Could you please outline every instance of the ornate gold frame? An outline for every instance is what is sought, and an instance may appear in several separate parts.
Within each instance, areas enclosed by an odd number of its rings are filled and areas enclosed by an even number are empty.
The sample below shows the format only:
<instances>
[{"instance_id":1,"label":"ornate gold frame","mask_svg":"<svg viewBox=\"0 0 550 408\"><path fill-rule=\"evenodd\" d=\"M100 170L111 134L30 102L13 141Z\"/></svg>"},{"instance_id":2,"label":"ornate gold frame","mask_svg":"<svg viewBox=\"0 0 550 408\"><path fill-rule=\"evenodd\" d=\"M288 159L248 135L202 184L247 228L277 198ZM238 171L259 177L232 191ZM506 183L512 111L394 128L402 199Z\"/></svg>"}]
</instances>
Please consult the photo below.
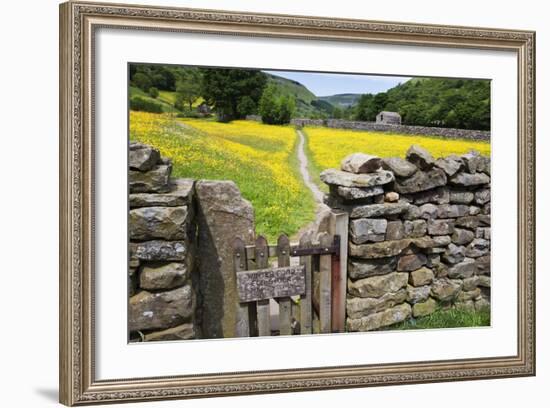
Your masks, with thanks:
<instances>
[{"instance_id":1,"label":"ornate gold frame","mask_svg":"<svg viewBox=\"0 0 550 408\"><path fill-rule=\"evenodd\" d=\"M341 388L380 385L525 376L535 375L535 32L525 31L307 17L126 5L69 2L60 5L60 401L67 405L244 394ZM516 355L490 358L437 361L360 366L327 367L240 373L147 378L118 379L99 381L94 377L94 257L93 234L94 195L93 108L93 61L94 29L107 26L124 29L200 32L234 35L276 37L421 45L513 51L517 53L518 71L518 204L518 349Z\"/></svg>"}]
</instances>

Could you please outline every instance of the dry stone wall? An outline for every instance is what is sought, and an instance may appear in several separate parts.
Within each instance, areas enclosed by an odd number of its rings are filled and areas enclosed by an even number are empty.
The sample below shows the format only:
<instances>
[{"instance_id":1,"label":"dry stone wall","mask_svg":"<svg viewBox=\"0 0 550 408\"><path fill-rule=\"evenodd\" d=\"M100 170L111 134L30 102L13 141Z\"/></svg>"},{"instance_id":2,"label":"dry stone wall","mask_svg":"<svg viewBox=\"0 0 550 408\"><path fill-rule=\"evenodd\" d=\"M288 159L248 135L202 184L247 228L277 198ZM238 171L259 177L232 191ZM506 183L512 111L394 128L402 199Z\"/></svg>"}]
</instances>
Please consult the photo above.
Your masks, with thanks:
<instances>
[{"instance_id":1,"label":"dry stone wall","mask_svg":"<svg viewBox=\"0 0 550 408\"><path fill-rule=\"evenodd\" d=\"M442 136L448 138L456 138L476 140L490 140L490 131L462 129L434 127L430 126L419 126L390 124L362 121L354 121L339 119L304 119L296 118L291 121L292 124L298 126L324 126L333 128L370 131L389 132L416 135L425 135Z\"/></svg>"},{"instance_id":2,"label":"dry stone wall","mask_svg":"<svg viewBox=\"0 0 550 408\"><path fill-rule=\"evenodd\" d=\"M193 205L194 181L186 179L170 179L172 167L170 160L162 157L157 149L138 143L131 143L129 147L129 264L129 290L128 327L130 334L130 341L141 341L190 339L200 336L197 319L197 289L198 283L194 266L196 242L195 210Z\"/></svg>"},{"instance_id":3,"label":"dry stone wall","mask_svg":"<svg viewBox=\"0 0 550 408\"><path fill-rule=\"evenodd\" d=\"M461 156L453 155L435 160L431 154L419 146L414 145L407 151L406 159L396 157L383 159L360 153L350 155L342 161L341 169L329 169L322 172L321 178L331 189L324 202L332 208L349 212L349 253L347 299L347 331L366 331L380 329L413 318L429 315L439 308L456 307L477 311L490 305L491 196L490 183L490 159L474 151Z\"/></svg>"},{"instance_id":4,"label":"dry stone wall","mask_svg":"<svg viewBox=\"0 0 550 408\"><path fill-rule=\"evenodd\" d=\"M150 146L132 142L129 147L129 309L129 329L131 341L175 340L199 338L213 338L234 337L237 299L231 243L237 236L250 245L254 240L254 212L251 204L243 198L236 184L231 181L176 179L171 178L172 165L170 160L161 156L158 150Z\"/></svg>"}]
</instances>

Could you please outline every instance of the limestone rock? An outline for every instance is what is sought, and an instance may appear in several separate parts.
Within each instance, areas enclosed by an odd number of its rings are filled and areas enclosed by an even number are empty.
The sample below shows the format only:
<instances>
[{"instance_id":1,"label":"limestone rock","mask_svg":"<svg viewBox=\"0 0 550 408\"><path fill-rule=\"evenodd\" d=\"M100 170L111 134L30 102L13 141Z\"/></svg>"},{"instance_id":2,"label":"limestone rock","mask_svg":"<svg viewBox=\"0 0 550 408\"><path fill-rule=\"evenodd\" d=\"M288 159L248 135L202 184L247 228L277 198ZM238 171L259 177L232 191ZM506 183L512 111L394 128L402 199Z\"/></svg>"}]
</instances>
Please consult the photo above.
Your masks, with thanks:
<instances>
[{"instance_id":1,"label":"limestone rock","mask_svg":"<svg viewBox=\"0 0 550 408\"><path fill-rule=\"evenodd\" d=\"M453 280L446 278L435 279L431 288L431 295L436 299L440 301L445 302L451 301L456 298L456 297L462 288L462 281L458 280Z\"/></svg>"},{"instance_id":2,"label":"limestone rock","mask_svg":"<svg viewBox=\"0 0 550 408\"><path fill-rule=\"evenodd\" d=\"M370 241L384 241L385 233L387 226L387 221L384 219L368 219L362 218L360 219L356 219L351 221L349 226L351 241L357 244L361 244Z\"/></svg>"},{"instance_id":3,"label":"limestone rock","mask_svg":"<svg viewBox=\"0 0 550 408\"><path fill-rule=\"evenodd\" d=\"M407 320L412 314L411 306L406 303L402 304L381 312L376 313L357 319L347 319L347 330L352 332L357 331L367 331L374 330L385 327Z\"/></svg>"},{"instance_id":4,"label":"limestone rock","mask_svg":"<svg viewBox=\"0 0 550 408\"><path fill-rule=\"evenodd\" d=\"M434 278L434 274L432 270L425 267L420 268L411 272L409 278L409 282L411 285L416 287L428 285L432 282Z\"/></svg>"},{"instance_id":5,"label":"limestone rock","mask_svg":"<svg viewBox=\"0 0 550 408\"><path fill-rule=\"evenodd\" d=\"M491 260L490 253L486 255L482 256L475 259L475 261L477 269L477 273L480 275L490 275L491 273Z\"/></svg>"},{"instance_id":6,"label":"limestone rock","mask_svg":"<svg viewBox=\"0 0 550 408\"><path fill-rule=\"evenodd\" d=\"M438 207L438 218L456 218L465 216L469 214L469 207L465 205L449 204L444 204L439 206Z\"/></svg>"},{"instance_id":7,"label":"limestone rock","mask_svg":"<svg viewBox=\"0 0 550 408\"><path fill-rule=\"evenodd\" d=\"M436 187L436 188L407 195L406 197L410 199L415 205L420 205L428 203L443 204L448 204L450 201L450 197L449 190L445 187Z\"/></svg>"},{"instance_id":8,"label":"limestone rock","mask_svg":"<svg viewBox=\"0 0 550 408\"><path fill-rule=\"evenodd\" d=\"M433 246L438 247L444 247L450 244L451 243L451 239L449 236L445 235L440 235L442 236L436 236L432 237L434 244Z\"/></svg>"},{"instance_id":9,"label":"limestone rock","mask_svg":"<svg viewBox=\"0 0 550 408\"><path fill-rule=\"evenodd\" d=\"M356 200L368 198L378 195L384 194L384 190L382 187L378 186L364 188L350 187L334 186L337 195L346 200ZM334 188L331 188L331 192L334 189Z\"/></svg>"},{"instance_id":10,"label":"limestone rock","mask_svg":"<svg viewBox=\"0 0 550 408\"><path fill-rule=\"evenodd\" d=\"M420 217L420 211L418 206L409 204L409 205L405 211L401 214L402 219L407 220L414 220Z\"/></svg>"},{"instance_id":11,"label":"limestone rock","mask_svg":"<svg viewBox=\"0 0 550 408\"><path fill-rule=\"evenodd\" d=\"M491 200L491 190L487 188L475 191L475 202L479 205L483 205L487 203Z\"/></svg>"},{"instance_id":12,"label":"limestone rock","mask_svg":"<svg viewBox=\"0 0 550 408\"><path fill-rule=\"evenodd\" d=\"M129 170L128 176L130 193L166 193L170 191L170 183L169 183L172 166L170 165L157 165L156 167L146 172L143 172L135 170Z\"/></svg>"},{"instance_id":13,"label":"limestone rock","mask_svg":"<svg viewBox=\"0 0 550 408\"><path fill-rule=\"evenodd\" d=\"M462 217L456 219L454 224L458 227L469 228L467 229L475 230L479 225L479 220L478 216L473 216L470 215Z\"/></svg>"},{"instance_id":14,"label":"limestone rock","mask_svg":"<svg viewBox=\"0 0 550 408\"><path fill-rule=\"evenodd\" d=\"M155 330L169 328L184 323L194 315L195 305L194 295L190 285L187 285L170 291L154 293L142 291L129 299L129 331Z\"/></svg>"},{"instance_id":15,"label":"limestone rock","mask_svg":"<svg viewBox=\"0 0 550 408\"><path fill-rule=\"evenodd\" d=\"M367 187L380 186L389 183L394 180L393 173L383 170L372 173L362 174L356 174L334 169L328 169L323 171L320 175L321 180L328 185L337 185L347 187Z\"/></svg>"},{"instance_id":16,"label":"limestone rock","mask_svg":"<svg viewBox=\"0 0 550 408\"><path fill-rule=\"evenodd\" d=\"M363 298L370 297L379 297L388 292L396 292L402 288L406 287L408 278L408 273L395 272L385 275L375 276L354 281L348 281L348 291L350 295Z\"/></svg>"},{"instance_id":17,"label":"limestone rock","mask_svg":"<svg viewBox=\"0 0 550 408\"><path fill-rule=\"evenodd\" d=\"M400 201L399 200L400 195L396 192L390 191L385 194L384 198L386 202L392 202L392 203Z\"/></svg>"},{"instance_id":18,"label":"limestone rock","mask_svg":"<svg viewBox=\"0 0 550 408\"><path fill-rule=\"evenodd\" d=\"M452 243L450 243L442 257L444 261L450 264L455 264L459 263L463 261L465 257L465 247L456 245Z\"/></svg>"},{"instance_id":19,"label":"limestone rock","mask_svg":"<svg viewBox=\"0 0 550 408\"><path fill-rule=\"evenodd\" d=\"M130 142L129 147L129 160L128 164L130 169L142 171L142 172L150 170L159 162L160 158L160 154L158 150L150 146L139 143L134 142Z\"/></svg>"},{"instance_id":20,"label":"limestone rock","mask_svg":"<svg viewBox=\"0 0 550 408\"><path fill-rule=\"evenodd\" d=\"M483 185L490 183L490 177L483 173L476 173L472 174L463 172L456 174L449 179L449 183L458 186L465 187L469 187Z\"/></svg>"},{"instance_id":21,"label":"limestone rock","mask_svg":"<svg viewBox=\"0 0 550 408\"><path fill-rule=\"evenodd\" d=\"M437 219L435 220L428 220L428 233L431 235L446 235L454 233L454 221L451 219Z\"/></svg>"},{"instance_id":22,"label":"limestone rock","mask_svg":"<svg viewBox=\"0 0 550 408\"><path fill-rule=\"evenodd\" d=\"M490 251L490 241L480 238L475 238L468 246L466 249L466 256L470 257L475 258L485 255Z\"/></svg>"},{"instance_id":23,"label":"limestone rock","mask_svg":"<svg viewBox=\"0 0 550 408\"><path fill-rule=\"evenodd\" d=\"M399 240L405 237L405 232L404 225L402 221L388 221L386 231L386 235L385 239L388 240Z\"/></svg>"},{"instance_id":24,"label":"limestone rock","mask_svg":"<svg viewBox=\"0 0 550 408\"><path fill-rule=\"evenodd\" d=\"M423 302L414 304L412 308L412 313L413 317L417 318L418 317L426 316L435 312L437 308L437 303L434 299L430 298Z\"/></svg>"},{"instance_id":25,"label":"limestone rock","mask_svg":"<svg viewBox=\"0 0 550 408\"><path fill-rule=\"evenodd\" d=\"M445 171L445 172L449 177L452 176L462 168L463 164L462 160L457 156L452 156L452 155L445 158L440 158L435 161L435 165Z\"/></svg>"},{"instance_id":26,"label":"limestone rock","mask_svg":"<svg viewBox=\"0 0 550 408\"><path fill-rule=\"evenodd\" d=\"M353 153L344 158L341 163L341 170L357 174L364 173L371 173L377 171L381 166L381 160L379 157L362 153Z\"/></svg>"},{"instance_id":27,"label":"limestone rock","mask_svg":"<svg viewBox=\"0 0 550 408\"><path fill-rule=\"evenodd\" d=\"M407 302L414 304L419 302L423 302L428 299L431 291L431 286L428 285L424 286L415 287L411 285L407 285Z\"/></svg>"},{"instance_id":28,"label":"limestone rock","mask_svg":"<svg viewBox=\"0 0 550 408\"><path fill-rule=\"evenodd\" d=\"M483 159L479 152L471 149L471 151L461 156L463 160L466 169L469 173L473 174L479 171L482 171L484 163L483 164Z\"/></svg>"},{"instance_id":29,"label":"limestone rock","mask_svg":"<svg viewBox=\"0 0 550 408\"><path fill-rule=\"evenodd\" d=\"M474 289L469 291L466 291L462 290L457 297L457 301L460 302L465 302L469 300L474 300L480 297L481 295L481 291L478 287Z\"/></svg>"},{"instance_id":30,"label":"limestone rock","mask_svg":"<svg viewBox=\"0 0 550 408\"><path fill-rule=\"evenodd\" d=\"M473 232L469 230L465 229L455 228L451 238L453 243L459 245L464 245L469 243L473 240L475 236Z\"/></svg>"},{"instance_id":31,"label":"limestone rock","mask_svg":"<svg viewBox=\"0 0 550 408\"><path fill-rule=\"evenodd\" d=\"M347 315L351 318L358 318L390 308L402 303L407 299L407 292L405 289L401 289L396 292L389 292L384 294L378 298L351 298L347 299L346 304Z\"/></svg>"},{"instance_id":32,"label":"limestone rock","mask_svg":"<svg viewBox=\"0 0 550 408\"><path fill-rule=\"evenodd\" d=\"M454 189L450 190L450 203L457 204L470 204L474 199L474 193L470 191L464 190L459 190Z\"/></svg>"},{"instance_id":33,"label":"limestone rock","mask_svg":"<svg viewBox=\"0 0 550 408\"><path fill-rule=\"evenodd\" d=\"M464 279L472 277L476 273L476 268L475 261L470 258L464 258L463 261L449 268L448 272L448 276L453 279L458 278Z\"/></svg>"},{"instance_id":34,"label":"limestone rock","mask_svg":"<svg viewBox=\"0 0 550 408\"><path fill-rule=\"evenodd\" d=\"M144 341L164 341L183 340L196 339L196 334L194 326L192 323L185 323L185 324L164 330L155 332L149 333L144 336Z\"/></svg>"},{"instance_id":35,"label":"limestone rock","mask_svg":"<svg viewBox=\"0 0 550 408\"><path fill-rule=\"evenodd\" d=\"M434 165L435 161L432 155L425 149L418 145L411 145L411 147L407 150L406 155L406 159L410 162L417 166L420 170L427 170L431 169Z\"/></svg>"},{"instance_id":36,"label":"limestone rock","mask_svg":"<svg viewBox=\"0 0 550 408\"><path fill-rule=\"evenodd\" d=\"M409 205L408 203L402 202L395 203L374 204L358 206L353 208L350 214L350 218L362 218L385 217L391 215L397 215L402 213L406 211Z\"/></svg>"},{"instance_id":37,"label":"limestone rock","mask_svg":"<svg viewBox=\"0 0 550 408\"><path fill-rule=\"evenodd\" d=\"M365 260L351 259L348 264L348 274L351 279L357 279L386 274L395 271L397 263L397 257L390 257L388 258L381 258L369 260Z\"/></svg>"},{"instance_id":38,"label":"limestone rock","mask_svg":"<svg viewBox=\"0 0 550 408\"><path fill-rule=\"evenodd\" d=\"M146 241L137 243L131 242L129 246L130 250L130 258L134 257L137 259L145 261L184 261L187 253L186 247L184 241L175 241L153 240L151 241Z\"/></svg>"},{"instance_id":39,"label":"limestone rock","mask_svg":"<svg viewBox=\"0 0 550 408\"><path fill-rule=\"evenodd\" d=\"M350 235L353 242L357 244L361 244L369 241L374 242L384 241L387 225L387 220L383 219L371 219L361 218L357 219L351 220L350 225Z\"/></svg>"},{"instance_id":40,"label":"limestone rock","mask_svg":"<svg viewBox=\"0 0 550 408\"><path fill-rule=\"evenodd\" d=\"M490 215L481 214L477 216L479 221L479 224L482 226L490 226L491 224L491 219Z\"/></svg>"},{"instance_id":41,"label":"limestone rock","mask_svg":"<svg viewBox=\"0 0 550 408\"><path fill-rule=\"evenodd\" d=\"M427 254L427 261L426 266L427 266L431 268L441 263L441 257L439 254L435 253L431 253Z\"/></svg>"},{"instance_id":42,"label":"limestone rock","mask_svg":"<svg viewBox=\"0 0 550 408\"><path fill-rule=\"evenodd\" d=\"M491 228L489 227L479 227L481 228L477 228L475 232L475 237L477 238L481 238L486 240L490 240L491 238Z\"/></svg>"},{"instance_id":43,"label":"limestone rock","mask_svg":"<svg viewBox=\"0 0 550 408\"><path fill-rule=\"evenodd\" d=\"M490 303L487 299L483 298L482 298L475 301L475 310L479 312L479 311L483 311L489 309L490 309Z\"/></svg>"},{"instance_id":44,"label":"limestone rock","mask_svg":"<svg viewBox=\"0 0 550 408\"><path fill-rule=\"evenodd\" d=\"M427 219L425 220L433 219L437 218L438 214L438 208L436 205L429 203L422 205L419 208L420 214L420 218Z\"/></svg>"},{"instance_id":45,"label":"limestone rock","mask_svg":"<svg viewBox=\"0 0 550 408\"><path fill-rule=\"evenodd\" d=\"M353 257L366 258L366 259L381 258L399 255L402 251L410 245L414 245L418 248L423 249L432 248L441 244L432 238L426 236L419 238L407 238L395 241L385 241L369 244L355 244L350 241L349 248L349 255Z\"/></svg>"},{"instance_id":46,"label":"limestone rock","mask_svg":"<svg viewBox=\"0 0 550 408\"><path fill-rule=\"evenodd\" d=\"M140 240L161 239L173 240L184 239L186 234L186 222L188 213L186 205L178 207L145 207L129 210L129 233L130 239Z\"/></svg>"},{"instance_id":47,"label":"limestone rock","mask_svg":"<svg viewBox=\"0 0 550 408\"><path fill-rule=\"evenodd\" d=\"M447 182L446 176L443 170L436 168L425 172L423 171L418 171L412 176L406 179L396 180L395 185L395 190L401 194L410 194L432 189L440 186L444 186Z\"/></svg>"},{"instance_id":48,"label":"limestone rock","mask_svg":"<svg viewBox=\"0 0 550 408\"><path fill-rule=\"evenodd\" d=\"M183 206L191 204L194 190L194 180L188 179L175 179L170 185L170 192L162 194L148 193L134 193L129 195L129 202L130 208L162 206L167 207Z\"/></svg>"},{"instance_id":49,"label":"limestone rock","mask_svg":"<svg viewBox=\"0 0 550 408\"><path fill-rule=\"evenodd\" d=\"M384 158L382 161L382 167L387 170L392 171L396 176L401 177L409 177L417 171L417 167L411 163L401 158L397 157L392 157L388 158Z\"/></svg>"},{"instance_id":50,"label":"limestone rock","mask_svg":"<svg viewBox=\"0 0 550 408\"><path fill-rule=\"evenodd\" d=\"M200 278L199 286L202 297L202 328L204 338L234 337L235 333L236 309L237 299L232 246L235 237L240 237L246 243L252 243L254 232L254 211L251 203L244 199L235 183L231 181L219 181L201 180L196 182L195 188L197 205L198 243L199 274Z\"/></svg>"},{"instance_id":51,"label":"limestone rock","mask_svg":"<svg viewBox=\"0 0 550 408\"><path fill-rule=\"evenodd\" d=\"M425 220L416 220L412 221L404 221L404 232L406 237L414 238L418 238L426 235L427 229L427 224Z\"/></svg>"},{"instance_id":52,"label":"limestone rock","mask_svg":"<svg viewBox=\"0 0 550 408\"><path fill-rule=\"evenodd\" d=\"M476 275L475 275L468 278L463 279L463 291L471 291L475 289L479 286L480 281L480 277Z\"/></svg>"},{"instance_id":53,"label":"limestone rock","mask_svg":"<svg viewBox=\"0 0 550 408\"><path fill-rule=\"evenodd\" d=\"M467 300L465 301L460 301L455 303L455 308L458 310L460 310L468 312L473 312L475 309L474 301L472 300Z\"/></svg>"},{"instance_id":54,"label":"limestone rock","mask_svg":"<svg viewBox=\"0 0 550 408\"><path fill-rule=\"evenodd\" d=\"M421 253L415 253L417 254L404 255L399 258L397 265L397 271L412 271L418 269L422 266L426 264L427 260L426 256Z\"/></svg>"},{"instance_id":55,"label":"limestone rock","mask_svg":"<svg viewBox=\"0 0 550 408\"><path fill-rule=\"evenodd\" d=\"M491 286L491 280L490 276L482 275L481 275L477 277L478 279L478 286L480 286L486 288L490 288Z\"/></svg>"},{"instance_id":56,"label":"limestone rock","mask_svg":"<svg viewBox=\"0 0 550 408\"><path fill-rule=\"evenodd\" d=\"M469 207L469 215L477 215L481 213L481 209L478 207L473 205Z\"/></svg>"},{"instance_id":57,"label":"limestone rock","mask_svg":"<svg viewBox=\"0 0 550 408\"><path fill-rule=\"evenodd\" d=\"M444 278L448 276L448 269L449 269L447 265L443 263L441 263L433 266L433 268L432 268L437 279L438 278Z\"/></svg>"},{"instance_id":58,"label":"limestone rock","mask_svg":"<svg viewBox=\"0 0 550 408\"><path fill-rule=\"evenodd\" d=\"M145 265L142 269L140 275L140 288L148 290L163 290L175 288L184 285L189 276L187 267L185 263L170 262L157 265Z\"/></svg>"}]
</instances>

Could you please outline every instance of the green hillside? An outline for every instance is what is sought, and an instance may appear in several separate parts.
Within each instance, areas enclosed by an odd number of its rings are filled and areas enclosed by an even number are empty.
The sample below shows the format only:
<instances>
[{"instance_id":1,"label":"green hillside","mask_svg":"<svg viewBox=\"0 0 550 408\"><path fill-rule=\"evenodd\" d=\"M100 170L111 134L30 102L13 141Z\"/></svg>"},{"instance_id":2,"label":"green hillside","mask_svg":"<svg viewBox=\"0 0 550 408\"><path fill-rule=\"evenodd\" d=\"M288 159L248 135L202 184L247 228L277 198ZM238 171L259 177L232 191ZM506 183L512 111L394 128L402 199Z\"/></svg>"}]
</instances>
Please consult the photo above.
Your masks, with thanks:
<instances>
[{"instance_id":1,"label":"green hillside","mask_svg":"<svg viewBox=\"0 0 550 408\"><path fill-rule=\"evenodd\" d=\"M371 94L362 95L356 107L356 120L373 121L380 111L392 111L399 112L402 117L403 124L425 126L433 126L468 129L485 130L490 130L490 81L486 80L425 78L414 78L389 90L375 95Z\"/></svg>"},{"instance_id":2,"label":"green hillside","mask_svg":"<svg viewBox=\"0 0 550 408\"><path fill-rule=\"evenodd\" d=\"M362 94L348 93L343 94L339 94L328 96L323 96L319 97L319 100L325 101L329 103L334 106L342 108L346 108L351 106L355 106Z\"/></svg>"},{"instance_id":3,"label":"green hillside","mask_svg":"<svg viewBox=\"0 0 550 408\"><path fill-rule=\"evenodd\" d=\"M268 77L268 84L271 83L276 87L279 94L292 96L296 102L296 110L294 116L299 117L315 118L329 116L332 112L333 106L325 101L320 101L312 92L299 82L291 80L270 74L266 74Z\"/></svg>"},{"instance_id":4,"label":"green hillside","mask_svg":"<svg viewBox=\"0 0 550 408\"><path fill-rule=\"evenodd\" d=\"M178 113L179 111L173 105L173 100L175 100L174 92L162 91L157 98L153 98L145 92L140 89L136 87L130 86L129 89L129 95L130 99L136 97L138 97L155 103L161 106L164 112L173 113Z\"/></svg>"}]
</instances>

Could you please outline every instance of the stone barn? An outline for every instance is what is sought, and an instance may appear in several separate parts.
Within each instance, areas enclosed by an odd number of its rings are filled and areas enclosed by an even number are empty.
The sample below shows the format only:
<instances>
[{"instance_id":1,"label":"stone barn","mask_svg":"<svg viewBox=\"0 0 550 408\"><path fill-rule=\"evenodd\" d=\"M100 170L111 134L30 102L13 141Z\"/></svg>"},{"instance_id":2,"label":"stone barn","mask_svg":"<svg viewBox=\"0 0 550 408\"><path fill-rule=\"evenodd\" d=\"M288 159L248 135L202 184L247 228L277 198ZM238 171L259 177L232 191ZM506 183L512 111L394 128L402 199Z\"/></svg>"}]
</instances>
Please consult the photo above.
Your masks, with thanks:
<instances>
[{"instance_id":1,"label":"stone barn","mask_svg":"<svg viewBox=\"0 0 550 408\"><path fill-rule=\"evenodd\" d=\"M400 114L396 112L382 111L376 117L376 123L386 124L401 125L401 116Z\"/></svg>"}]
</instances>

